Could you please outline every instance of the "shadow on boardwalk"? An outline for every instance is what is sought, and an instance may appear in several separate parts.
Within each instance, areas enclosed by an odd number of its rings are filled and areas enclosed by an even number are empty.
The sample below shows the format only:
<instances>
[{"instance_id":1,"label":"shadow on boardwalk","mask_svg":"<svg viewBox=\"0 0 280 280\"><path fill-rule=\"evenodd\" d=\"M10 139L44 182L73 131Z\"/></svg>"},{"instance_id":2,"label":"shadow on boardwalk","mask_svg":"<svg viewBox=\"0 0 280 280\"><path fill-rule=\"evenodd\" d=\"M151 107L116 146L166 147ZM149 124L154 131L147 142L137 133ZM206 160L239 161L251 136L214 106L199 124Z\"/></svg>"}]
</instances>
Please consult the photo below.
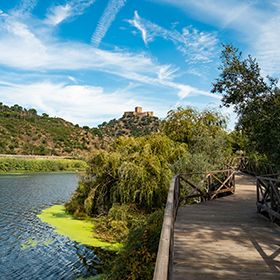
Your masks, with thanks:
<instances>
[{"instance_id":1,"label":"shadow on boardwalk","mask_svg":"<svg viewBox=\"0 0 280 280\"><path fill-rule=\"evenodd\" d=\"M246 175L238 174L236 177L236 194L199 204L191 205L179 208L177 219L175 225L175 242L173 275L173 279L201 280L222 279L232 280L233 279L259 279L261 280L280 279L280 228L256 213L256 187L254 178Z\"/></svg>"}]
</instances>

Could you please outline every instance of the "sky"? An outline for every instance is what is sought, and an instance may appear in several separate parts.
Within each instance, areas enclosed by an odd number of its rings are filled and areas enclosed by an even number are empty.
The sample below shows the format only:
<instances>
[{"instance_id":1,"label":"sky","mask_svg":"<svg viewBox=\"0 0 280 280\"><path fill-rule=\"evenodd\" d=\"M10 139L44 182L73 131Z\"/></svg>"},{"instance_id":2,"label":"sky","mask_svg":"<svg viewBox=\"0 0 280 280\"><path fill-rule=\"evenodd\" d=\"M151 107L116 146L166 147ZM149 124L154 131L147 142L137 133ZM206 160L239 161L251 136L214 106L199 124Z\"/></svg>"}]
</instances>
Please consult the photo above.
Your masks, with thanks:
<instances>
[{"instance_id":1,"label":"sky","mask_svg":"<svg viewBox=\"0 0 280 280\"><path fill-rule=\"evenodd\" d=\"M46 113L54 117L60 117L79 125L95 126L105 121L121 117L123 112L133 110L135 106L142 106L144 111L154 111L156 116L164 118L168 111L179 106L191 106L199 110L212 109L220 110L229 120L229 129L233 128L236 117L231 108L220 108L221 95L211 93L212 84L219 75L220 55L222 44L232 44L240 49L245 56L250 54L258 59L264 75L279 77L280 71L280 0L117 0L0 0L0 102L9 105L18 104L26 108L34 108L40 113Z\"/></svg>"}]
</instances>

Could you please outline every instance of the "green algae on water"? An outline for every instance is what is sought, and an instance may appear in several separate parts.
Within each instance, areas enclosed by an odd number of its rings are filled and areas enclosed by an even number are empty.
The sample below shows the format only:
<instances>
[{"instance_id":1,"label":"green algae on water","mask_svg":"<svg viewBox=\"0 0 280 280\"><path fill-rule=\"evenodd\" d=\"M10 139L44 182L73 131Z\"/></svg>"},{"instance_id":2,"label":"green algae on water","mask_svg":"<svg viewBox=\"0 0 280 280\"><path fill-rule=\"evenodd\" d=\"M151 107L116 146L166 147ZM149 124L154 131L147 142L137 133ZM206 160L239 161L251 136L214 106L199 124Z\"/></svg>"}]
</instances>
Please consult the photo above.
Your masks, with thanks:
<instances>
[{"instance_id":1,"label":"green algae on water","mask_svg":"<svg viewBox=\"0 0 280 280\"><path fill-rule=\"evenodd\" d=\"M66 213L64 205L54 205L42 211L41 214L37 215L42 221L54 227L56 232L69 238L74 241L75 241L84 245L88 245L94 247L99 247L104 248L110 250L117 250L121 248L123 244L117 243L111 243L100 240L97 235L93 233L94 225L91 221L87 220L80 220L76 219L71 215Z\"/></svg>"},{"instance_id":2,"label":"green algae on water","mask_svg":"<svg viewBox=\"0 0 280 280\"><path fill-rule=\"evenodd\" d=\"M55 240L51 239L43 240L44 241L33 239L34 238L29 238L29 239L21 244L21 249L24 250L31 248L33 248L39 245L42 245L47 246L51 244Z\"/></svg>"}]
</instances>

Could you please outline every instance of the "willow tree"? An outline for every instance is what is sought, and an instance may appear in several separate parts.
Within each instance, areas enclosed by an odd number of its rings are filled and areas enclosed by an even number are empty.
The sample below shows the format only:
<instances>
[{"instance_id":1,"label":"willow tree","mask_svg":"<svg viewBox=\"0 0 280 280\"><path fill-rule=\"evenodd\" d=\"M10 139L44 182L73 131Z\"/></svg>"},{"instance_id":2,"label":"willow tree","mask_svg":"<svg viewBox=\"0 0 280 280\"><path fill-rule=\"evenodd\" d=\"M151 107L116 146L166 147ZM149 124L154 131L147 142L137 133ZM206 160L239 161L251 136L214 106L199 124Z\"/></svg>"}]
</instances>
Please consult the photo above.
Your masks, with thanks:
<instances>
[{"instance_id":1,"label":"willow tree","mask_svg":"<svg viewBox=\"0 0 280 280\"><path fill-rule=\"evenodd\" d=\"M134 204L139 208L147 212L150 212L165 205L169 183L172 176L172 171L171 167L180 157L186 153L186 147L184 144L176 143L164 135L159 134L155 134L150 136L136 138L130 137L120 137L112 144L109 151L101 150L95 152L92 156L88 163L89 167L87 174L80 183L80 185L71 200L66 206L69 212L78 214L83 213L92 216L103 213L106 214L114 203L123 204Z\"/></svg>"}]
</instances>

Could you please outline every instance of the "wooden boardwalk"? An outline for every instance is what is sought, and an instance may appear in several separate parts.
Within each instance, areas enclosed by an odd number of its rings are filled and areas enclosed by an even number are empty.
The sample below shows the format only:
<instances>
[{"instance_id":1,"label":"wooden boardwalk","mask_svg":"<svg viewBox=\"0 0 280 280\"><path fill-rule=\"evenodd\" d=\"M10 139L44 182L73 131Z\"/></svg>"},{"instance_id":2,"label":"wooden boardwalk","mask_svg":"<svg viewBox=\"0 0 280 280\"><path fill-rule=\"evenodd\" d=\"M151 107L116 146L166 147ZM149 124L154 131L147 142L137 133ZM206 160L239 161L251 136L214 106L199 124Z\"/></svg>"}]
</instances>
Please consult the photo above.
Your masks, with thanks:
<instances>
[{"instance_id":1,"label":"wooden boardwalk","mask_svg":"<svg viewBox=\"0 0 280 280\"><path fill-rule=\"evenodd\" d=\"M256 207L256 186L254 177L240 174L236 176L236 193L233 195L198 204L185 206L179 208L177 218L175 225L174 244L173 280L203 280L222 279L227 280L238 279L280 280L280 228L265 218L257 214Z\"/></svg>"}]
</instances>

